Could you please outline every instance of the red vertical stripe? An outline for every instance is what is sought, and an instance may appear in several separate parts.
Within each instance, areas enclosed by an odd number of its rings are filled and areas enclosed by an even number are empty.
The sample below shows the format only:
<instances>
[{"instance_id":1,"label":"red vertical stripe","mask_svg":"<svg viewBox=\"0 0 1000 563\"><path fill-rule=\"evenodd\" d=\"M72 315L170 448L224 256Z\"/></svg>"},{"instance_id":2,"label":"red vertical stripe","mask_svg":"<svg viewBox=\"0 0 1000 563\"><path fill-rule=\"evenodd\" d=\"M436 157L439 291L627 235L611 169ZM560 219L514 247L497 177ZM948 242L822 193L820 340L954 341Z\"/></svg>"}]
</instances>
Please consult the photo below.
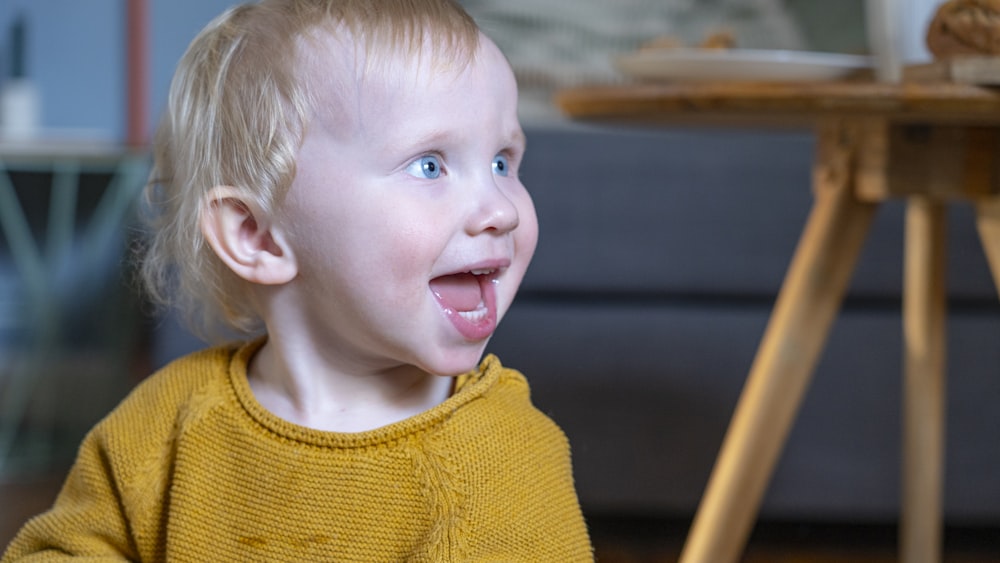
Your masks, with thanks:
<instances>
[{"instance_id":1,"label":"red vertical stripe","mask_svg":"<svg viewBox=\"0 0 1000 563\"><path fill-rule=\"evenodd\" d=\"M126 0L126 9L127 39L126 43L127 85L127 130L126 141L129 146L142 146L148 143L148 55L147 51L148 31L148 7L147 0Z\"/></svg>"}]
</instances>

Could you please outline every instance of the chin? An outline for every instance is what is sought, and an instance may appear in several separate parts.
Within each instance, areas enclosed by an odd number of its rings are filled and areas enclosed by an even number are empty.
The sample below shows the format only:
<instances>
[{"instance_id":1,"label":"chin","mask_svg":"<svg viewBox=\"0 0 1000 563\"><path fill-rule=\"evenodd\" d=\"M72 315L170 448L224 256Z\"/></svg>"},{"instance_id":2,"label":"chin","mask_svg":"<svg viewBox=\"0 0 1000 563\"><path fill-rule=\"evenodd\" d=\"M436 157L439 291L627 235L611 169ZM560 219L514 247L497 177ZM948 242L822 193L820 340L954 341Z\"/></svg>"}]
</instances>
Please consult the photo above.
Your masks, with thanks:
<instances>
[{"instance_id":1,"label":"chin","mask_svg":"<svg viewBox=\"0 0 1000 563\"><path fill-rule=\"evenodd\" d=\"M477 369L482 359L487 342L486 340L474 344L470 343L468 346L444 350L435 358L427 358L428 364L425 369L428 373L443 376L457 376Z\"/></svg>"}]
</instances>

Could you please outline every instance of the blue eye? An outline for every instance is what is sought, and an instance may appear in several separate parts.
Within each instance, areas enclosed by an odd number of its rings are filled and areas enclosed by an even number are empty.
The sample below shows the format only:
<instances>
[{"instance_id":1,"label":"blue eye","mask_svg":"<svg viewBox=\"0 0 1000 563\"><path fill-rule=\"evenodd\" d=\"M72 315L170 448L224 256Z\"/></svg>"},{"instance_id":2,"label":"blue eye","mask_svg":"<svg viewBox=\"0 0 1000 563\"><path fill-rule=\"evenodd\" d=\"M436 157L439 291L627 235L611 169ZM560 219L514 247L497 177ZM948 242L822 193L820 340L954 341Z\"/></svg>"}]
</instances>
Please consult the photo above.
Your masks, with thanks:
<instances>
[{"instance_id":1,"label":"blue eye","mask_svg":"<svg viewBox=\"0 0 1000 563\"><path fill-rule=\"evenodd\" d=\"M420 158L410 163L406 169L407 173L419 178L432 179L438 178L441 174L442 167L438 157L429 155Z\"/></svg>"},{"instance_id":2,"label":"blue eye","mask_svg":"<svg viewBox=\"0 0 1000 563\"><path fill-rule=\"evenodd\" d=\"M507 157L501 155L497 155L494 159L492 165L493 170L497 175L504 176L508 176L510 166Z\"/></svg>"}]
</instances>

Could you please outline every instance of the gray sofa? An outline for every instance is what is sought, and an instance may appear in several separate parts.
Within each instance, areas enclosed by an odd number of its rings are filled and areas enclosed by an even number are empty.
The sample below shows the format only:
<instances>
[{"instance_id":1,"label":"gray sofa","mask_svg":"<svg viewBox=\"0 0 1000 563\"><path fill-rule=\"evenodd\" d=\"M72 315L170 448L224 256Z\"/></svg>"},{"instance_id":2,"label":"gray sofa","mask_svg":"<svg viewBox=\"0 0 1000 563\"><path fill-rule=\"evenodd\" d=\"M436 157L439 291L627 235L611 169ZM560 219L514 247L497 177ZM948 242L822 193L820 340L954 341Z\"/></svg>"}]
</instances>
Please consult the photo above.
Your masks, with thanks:
<instances>
[{"instance_id":1,"label":"gray sofa","mask_svg":"<svg viewBox=\"0 0 1000 563\"><path fill-rule=\"evenodd\" d=\"M521 176L533 195L542 228L538 250L520 295L489 347L508 364L523 369L532 383L535 402L561 424L572 441L580 499L591 512L691 515L697 506L811 203L810 172L814 142L809 131L655 130L562 126L529 130L529 150ZM902 202L893 201L881 207L851 287L764 502L761 516L782 519L885 521L896 519L899 500L901 365ZM968 206L956 205L949 215L948 421L945 504L949 522L985 524L1000 523L1000 442L995 435L1000 423L1000 307Z\"/></svg>"}]
</instances>

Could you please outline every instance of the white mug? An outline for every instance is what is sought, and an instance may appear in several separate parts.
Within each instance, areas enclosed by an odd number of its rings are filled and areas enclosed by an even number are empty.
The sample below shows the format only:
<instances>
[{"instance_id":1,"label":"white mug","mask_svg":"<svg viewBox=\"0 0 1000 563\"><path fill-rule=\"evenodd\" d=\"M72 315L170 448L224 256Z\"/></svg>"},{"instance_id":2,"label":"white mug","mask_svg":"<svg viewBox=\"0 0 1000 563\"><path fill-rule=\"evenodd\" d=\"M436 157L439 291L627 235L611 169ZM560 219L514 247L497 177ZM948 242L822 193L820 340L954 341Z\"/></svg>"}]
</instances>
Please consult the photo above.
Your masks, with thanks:
<instances>
[{"instance_id":1,"label":"white mug","mask_svg":"<svg viewBox=\"0 0 1000 563\"><path fill-rule=\"evenodd\" d=\"M933 60L926 46L926 36L929 25L938 8L945 0L866 0L866 30L875 68L876 78L881 81L896 82L901 81L903 66L924 63Z\"/></svg>"}]
</instances>

